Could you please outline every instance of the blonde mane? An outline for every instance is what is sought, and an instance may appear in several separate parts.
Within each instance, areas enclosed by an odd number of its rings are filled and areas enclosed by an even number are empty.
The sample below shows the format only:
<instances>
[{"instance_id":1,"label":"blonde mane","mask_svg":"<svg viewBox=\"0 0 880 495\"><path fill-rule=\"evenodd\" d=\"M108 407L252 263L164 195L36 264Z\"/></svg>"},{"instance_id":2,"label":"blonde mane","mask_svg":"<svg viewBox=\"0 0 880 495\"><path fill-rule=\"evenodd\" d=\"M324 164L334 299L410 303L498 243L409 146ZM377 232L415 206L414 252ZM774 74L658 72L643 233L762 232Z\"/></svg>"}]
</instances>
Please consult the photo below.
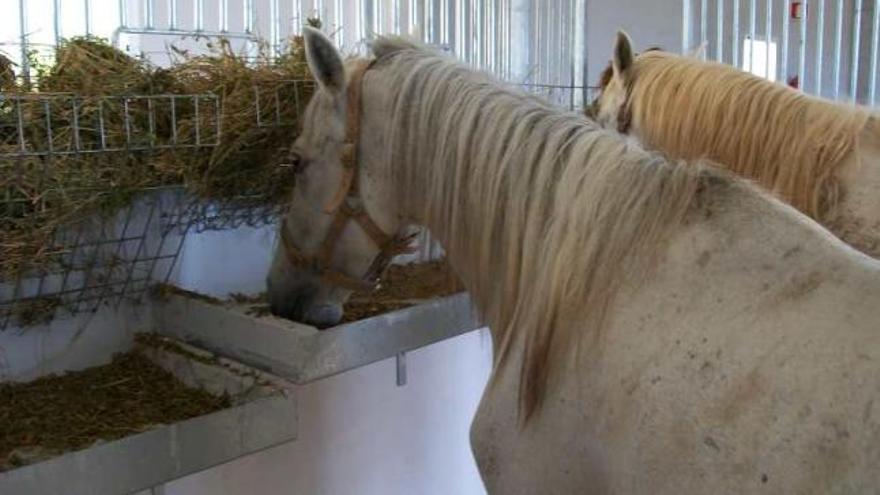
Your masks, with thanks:
<instances>
[{"instance_id":1,"label":"blonde mane","mask_svg":"<svg viewBox=\"0 0 880 495\"><path fill-rule=\"evenodd\" d=\"M669 235L681 224L713 172L683 163L672 163L636 147L615 133L604 131L580 115L561 111L538 99L508 87L445 56L414 47L393 51L384 43L379 66L390 75L386 85L395 88L386 133L388 157L379 173L388 174L400 208L425 226L441 241L453 266L466 285L481 316L494 330L496 371L509 360L513 346L524 351L520 374L520 419L525 422L538 407L554 372L567 368L583 339L596 335L610 317L609 307L622 284L636 284L649 272Z\"/></svg>"},{"instance_id":2,"label":"blonde mane","mask_svg":"<svg viewBox=\"0 0 880 495\"><path fill-rule=\"evenodd\" d=\"M740 175L757 181L800 210L818 220L830 218L840 198L840 189L836 172L838 166L855 147L858 135L867 123L870 114L866 109L811 97L788 87L765 80L729 66L663 52L647 52L636 58L629 77L629 110L640 137L648 148L661 150L675 158L712 160Z\"/></svg>"}]
</instances>

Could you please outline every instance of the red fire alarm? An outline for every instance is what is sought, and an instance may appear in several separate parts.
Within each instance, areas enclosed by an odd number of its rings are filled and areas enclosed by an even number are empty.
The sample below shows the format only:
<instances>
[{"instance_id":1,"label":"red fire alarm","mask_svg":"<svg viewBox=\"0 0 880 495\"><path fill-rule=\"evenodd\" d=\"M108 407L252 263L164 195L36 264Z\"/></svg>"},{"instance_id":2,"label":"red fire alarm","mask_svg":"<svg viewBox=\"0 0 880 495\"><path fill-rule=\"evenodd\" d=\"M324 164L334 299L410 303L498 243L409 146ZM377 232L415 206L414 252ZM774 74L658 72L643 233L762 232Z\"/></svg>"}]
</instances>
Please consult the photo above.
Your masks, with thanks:
<instances>
[{"instance_id":1,"label":"red fire alarm","mask_svg":"<svg viewBox=\"0 0 880 495\"><path fill-rule=\"evenodd\" d=\"M793 1L790 5L790 15L792 19L803 19L805 14L804 9L805 11L803 2L799 1Z\"/></svg>"}]
</instances>

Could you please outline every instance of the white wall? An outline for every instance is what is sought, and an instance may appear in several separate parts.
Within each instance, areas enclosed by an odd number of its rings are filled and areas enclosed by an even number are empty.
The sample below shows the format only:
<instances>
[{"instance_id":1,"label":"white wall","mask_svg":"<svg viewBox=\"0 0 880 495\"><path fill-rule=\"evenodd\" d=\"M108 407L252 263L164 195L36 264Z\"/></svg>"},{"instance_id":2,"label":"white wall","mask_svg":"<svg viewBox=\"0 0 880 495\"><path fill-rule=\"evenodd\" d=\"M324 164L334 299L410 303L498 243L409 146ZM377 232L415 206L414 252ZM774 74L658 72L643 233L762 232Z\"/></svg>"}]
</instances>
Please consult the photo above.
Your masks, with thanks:
<instances>
[{"instance_id":1,"label":"white wall","mask_svg":"<svg viewBox=\"0 0 880 495\"><path fill-rule=\"evenodd\" d=\"M395 361L391 359L299 388L297 394L299 409L298 440L165 485L165 495L242 495L246 494L287 495L303 494L314 495L412 495L480 494L484 492L470 449L468 439L469 426L490 369L491 344L485 331L477 331L407 354L408 382L403 388L395 385Z\"/></svg>"}]
</instances>

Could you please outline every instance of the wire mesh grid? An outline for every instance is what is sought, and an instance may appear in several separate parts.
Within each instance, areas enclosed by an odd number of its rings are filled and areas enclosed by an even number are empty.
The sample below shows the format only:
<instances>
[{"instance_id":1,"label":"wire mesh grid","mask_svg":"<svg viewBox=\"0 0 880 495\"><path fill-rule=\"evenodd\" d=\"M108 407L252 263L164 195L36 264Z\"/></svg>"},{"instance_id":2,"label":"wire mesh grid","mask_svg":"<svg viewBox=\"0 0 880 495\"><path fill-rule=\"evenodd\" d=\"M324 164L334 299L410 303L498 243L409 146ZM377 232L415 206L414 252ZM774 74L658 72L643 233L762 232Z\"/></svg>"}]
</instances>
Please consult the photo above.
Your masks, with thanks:
<instances>
[{"instance_id":1,"label":"wire mesh grid","mask_svg":"<svg viewBox=\"0 0 880 495\"><path fill-rule=\"evenodd\" d=\"M118 303L125 298L138 298L146 291L151 281L168 279L183 243L183 237L163 233L157 229L157 221L163 199L157 191L144 191L138 199L114 214L95 216L66 225L56 231L51 240L44 248L54 252L52 262L37 269L18 273L14 278L0 283L0 331L11 326L20 327L51 321L55 317L95 311L105 303Z\"/></svg>"}]
</instances>

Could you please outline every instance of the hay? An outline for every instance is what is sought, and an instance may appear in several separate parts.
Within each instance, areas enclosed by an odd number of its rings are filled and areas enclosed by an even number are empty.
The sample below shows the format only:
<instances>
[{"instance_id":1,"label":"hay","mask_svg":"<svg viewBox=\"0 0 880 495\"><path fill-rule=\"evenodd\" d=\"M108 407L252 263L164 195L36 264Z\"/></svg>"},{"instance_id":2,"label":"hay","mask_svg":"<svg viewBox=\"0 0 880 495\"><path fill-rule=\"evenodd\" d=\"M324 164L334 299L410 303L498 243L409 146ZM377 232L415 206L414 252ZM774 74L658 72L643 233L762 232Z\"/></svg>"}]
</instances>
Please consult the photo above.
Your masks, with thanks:
<instances>
[{"instance_id":1,"label":"hay","mask_svg":"<svg viewBox=\"0 0 880 495\"><path fill-rule=\"evenodd\" d=\"M216 201L240 201L247 196L246 206L279 205L293 188L292 170L278 166L296 131L299 114L311 94L314 85L291 81L309 81L301 38L291 40L289 52L272 59L263 49L255 61L235 53L221 40L208 55L192 57L179 53L176 66L162 70L121 52L98 38L88 37L66 40L57 49L53 65L37 67L37 92L7 93L0 105L0 153L16 153L23 138L28 149L95 151L107 146L121 151L0 158L0 280L59 269L68 250L56 240L61 227L89 218L106 218L132 203L142 191L170 185L182 185L198 197ZM221 116L204 100L197 117L194 98L176 99L175 120L171 119L170 98L140 99L135 95L192 95L211 93L219 98ZM209 143L218 138L217 121L220 131L217 146L182 149L158 149L155 145L194 144L196 129ZM71 97L33 99L58 93L77 95L77 106L71 106ZM12 69L0 59L0 77ZM17 115L25 117L20 137ZM258 114L267 126L257 126ZM147 149L130 152L132 145ZM129 119L124 118L126 96ZM75 121L80 132L73 132ZM274 125L279 120L287 126Z\"/></svg>"},{"instance_id":2,"label":"hay","mask_svg":"<svg viewBox=\"0 0 880 495\"><path fill-rule=\"evenodd\" d=\"M342 323L349 323L385 313L413 306L435 298L447 296L463 291L464 287L445 259L427 262L398 265L391 265L383 275L380 283L376 289L371 291L361 291L353 293L344 306ZM229 296L236 304L249 305L246 313L258 317L271 315L265 293L254 296L234 293Z\"/></svg>"},{"instance_id":3,"label":"hay","mask_svg":"<svg viewBox=\"0 0 880 495\"><path fill-rule=\"evenodd\" d=\"M136 351L116 356L110 364L63 375L46 377L24 384L0 384L0 471L13 468L67 452L88 447L99 441L109 441L144 431L160 425L173 423L228 407L231 403L228 397L218 397L201 390L188 388L170 373L159 367Z\"/></svg>"}]
</instances>

